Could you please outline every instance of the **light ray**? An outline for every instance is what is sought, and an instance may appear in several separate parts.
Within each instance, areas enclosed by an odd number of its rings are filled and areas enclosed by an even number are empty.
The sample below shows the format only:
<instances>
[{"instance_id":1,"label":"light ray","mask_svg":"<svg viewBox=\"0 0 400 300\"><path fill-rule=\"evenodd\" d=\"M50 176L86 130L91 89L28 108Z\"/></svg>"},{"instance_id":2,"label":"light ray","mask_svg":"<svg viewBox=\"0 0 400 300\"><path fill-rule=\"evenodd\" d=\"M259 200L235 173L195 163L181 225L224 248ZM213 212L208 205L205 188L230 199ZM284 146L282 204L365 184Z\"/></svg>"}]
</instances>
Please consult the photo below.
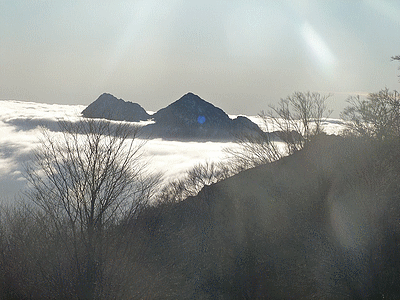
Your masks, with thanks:
<instances>
[{"instance_id":1,"label":"light ray","mask_svg":"<svg viewBox=\"0 0 400 300\"><path fill-rule=\"evenodd\" d=\"M308 22L305 22L302 27L301 32L304 39L309 47L311 51L313 56L325 74L332 76L333 74L336 59L331 50L317 32L313 28Z\"/></svg>"}]
</instances>

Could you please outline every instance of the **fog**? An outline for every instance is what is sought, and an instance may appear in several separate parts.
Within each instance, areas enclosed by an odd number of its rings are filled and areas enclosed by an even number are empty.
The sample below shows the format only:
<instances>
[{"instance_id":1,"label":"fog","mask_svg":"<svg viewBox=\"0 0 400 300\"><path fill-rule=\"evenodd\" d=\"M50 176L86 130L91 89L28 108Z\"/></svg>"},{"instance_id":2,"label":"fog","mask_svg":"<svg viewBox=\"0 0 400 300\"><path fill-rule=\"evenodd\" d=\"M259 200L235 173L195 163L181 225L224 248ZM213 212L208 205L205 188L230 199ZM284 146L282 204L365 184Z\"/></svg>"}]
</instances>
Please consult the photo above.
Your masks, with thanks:
<instances>
[{"instance_id":1,"label":"fog","mask_svg":"<svg viewBox=\"0 0 400 300\"><path fill-rule=\"evenodd\" d=\"M11 201L22 192L25 187L26 181L23 176L24 168L24 163L28 162L33 150L39 146L42 131L41 126L54 130L50 132L56 137L61 134L56 132L59 120L75 122L79 121L81 112L86 107L81 105L60 105L8 100L0 102L0 158L0 188L2 192L0 199ZM224 149L238 146L233 142L192 142L172 141L159 139L145 140L140 136L136 139L138 145L144 144L140 150L142 162L146 164L149 172L159 172L163 174L163 179L165 183L183 176L187 170L199 163L226 161L227 157ZM341 120L330 119L324 123L327 133L338 133L342 127ZM247 116L262 128L265 123L257 116ZM273 132L274 128L270 125L269 130ZM231 114L231 119L237 116Z\"/></svg>"}]
</instances>

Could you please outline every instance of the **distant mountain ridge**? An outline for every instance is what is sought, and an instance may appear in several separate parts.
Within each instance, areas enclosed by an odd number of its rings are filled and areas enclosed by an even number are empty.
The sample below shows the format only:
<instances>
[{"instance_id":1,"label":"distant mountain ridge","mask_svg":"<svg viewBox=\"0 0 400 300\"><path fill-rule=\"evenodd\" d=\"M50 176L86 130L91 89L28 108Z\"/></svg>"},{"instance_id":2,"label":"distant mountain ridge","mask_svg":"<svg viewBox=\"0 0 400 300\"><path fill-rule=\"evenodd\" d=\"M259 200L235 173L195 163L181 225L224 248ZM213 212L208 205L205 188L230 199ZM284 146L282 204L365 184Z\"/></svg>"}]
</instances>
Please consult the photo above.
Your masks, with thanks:
<instances>
[{"instance_id":1,"label":"distant mountain ridge","mask_svg":"<svg viewBox=\"0 0 400 300\"><path fill-rule=\"evenodd\" d=\"M98 99L91 103L87 108L82 111L82 116L89 118L102 118L110 120L123 121L139 122L140 121L148 120L151 116L137 103L129 102L122 99L118 99L112 95L107 93L104 93L98 97Z\"/></svg>"},{"instance_id":2,"label":"distant mountain ridge","mask_svg":"<svg viewBox=\"0 0 400 300\"><path fill-rule=\"evenodd\" d=\"M179 126L191 126L199 124L205 127L209 127L213 125L218 125L225 128L231 119L229 117L223 110L204 100L192 93L188 93L179 99L166 107L161 109L154 114L153 119L158 123Z\"/></svg>"},{"instance_id":3,"label":"distant mountain ridge","mask_svg":"<svg viewBox=\"0 0 400 300\"><path fill-rule=\"evenodd\" d=\"M263 134L260 128L246 117L241 116L232 120L223 110L204 100L197 95L190 92L166 107L159 110L154 115L149 115L139 104L125 101L106 93L102 94L99 98L82 111L82 116L90 118L103 118L111 120L136 122L152 119L155 123L147 125L142 128L142 134L152 138L159 138L179 140L183 139L210 140L232 140L236 136L244 134Z\"/></svg>"}]
</instances>

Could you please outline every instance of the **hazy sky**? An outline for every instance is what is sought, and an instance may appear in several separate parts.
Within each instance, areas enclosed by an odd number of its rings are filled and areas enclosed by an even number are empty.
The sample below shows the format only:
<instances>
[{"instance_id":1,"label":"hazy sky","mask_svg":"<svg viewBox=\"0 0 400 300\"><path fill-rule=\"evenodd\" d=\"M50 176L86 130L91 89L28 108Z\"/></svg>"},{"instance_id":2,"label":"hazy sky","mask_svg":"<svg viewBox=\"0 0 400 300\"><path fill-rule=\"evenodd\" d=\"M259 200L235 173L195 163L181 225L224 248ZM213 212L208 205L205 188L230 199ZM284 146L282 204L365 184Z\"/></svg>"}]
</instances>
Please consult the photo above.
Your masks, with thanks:
<instances>
[{"instance_id":1,"label":"hazy sky","mask_svg":"<svg viewBox=\"0 0 400 300\"><path fill-rule=\"evenodd\" d=\"M220 107L228 113L242 113L253 115L295 91L311 91L334 94L330 106L338 114L345 105L345 99L351 94L375 92L383 88L400 89L398 63L391 61L390 56L400 55L400 0L329 1L308 0L256 1L188 1L170 0L118 1L0 0L0 98L64 104L89 104L104 92L113 93L116 97L140 103L146 110L158 110L190 91Z\"/></svg>"}]
</instances>

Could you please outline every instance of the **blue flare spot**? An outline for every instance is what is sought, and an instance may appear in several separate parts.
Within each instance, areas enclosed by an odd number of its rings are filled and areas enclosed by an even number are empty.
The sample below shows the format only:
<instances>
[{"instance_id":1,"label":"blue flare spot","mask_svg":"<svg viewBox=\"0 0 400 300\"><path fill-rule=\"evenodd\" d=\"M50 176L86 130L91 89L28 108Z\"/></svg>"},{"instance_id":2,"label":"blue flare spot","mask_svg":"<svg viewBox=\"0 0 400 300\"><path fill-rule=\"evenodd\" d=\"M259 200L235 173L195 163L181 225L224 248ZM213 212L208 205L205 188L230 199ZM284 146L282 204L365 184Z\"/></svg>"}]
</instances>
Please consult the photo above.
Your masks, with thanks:
<instances>
[{"instance_id":1,"label":"blue flare spot","mask_svg":"<svg viewBox=\"0 0 400 300\"><path fill-rule=\"evenodd\" d=\"M200 125L201 124L205 123L206 119L205 116L200 115L199 117L198 115L197 121Z\"/></svg>"}]
</instances>

